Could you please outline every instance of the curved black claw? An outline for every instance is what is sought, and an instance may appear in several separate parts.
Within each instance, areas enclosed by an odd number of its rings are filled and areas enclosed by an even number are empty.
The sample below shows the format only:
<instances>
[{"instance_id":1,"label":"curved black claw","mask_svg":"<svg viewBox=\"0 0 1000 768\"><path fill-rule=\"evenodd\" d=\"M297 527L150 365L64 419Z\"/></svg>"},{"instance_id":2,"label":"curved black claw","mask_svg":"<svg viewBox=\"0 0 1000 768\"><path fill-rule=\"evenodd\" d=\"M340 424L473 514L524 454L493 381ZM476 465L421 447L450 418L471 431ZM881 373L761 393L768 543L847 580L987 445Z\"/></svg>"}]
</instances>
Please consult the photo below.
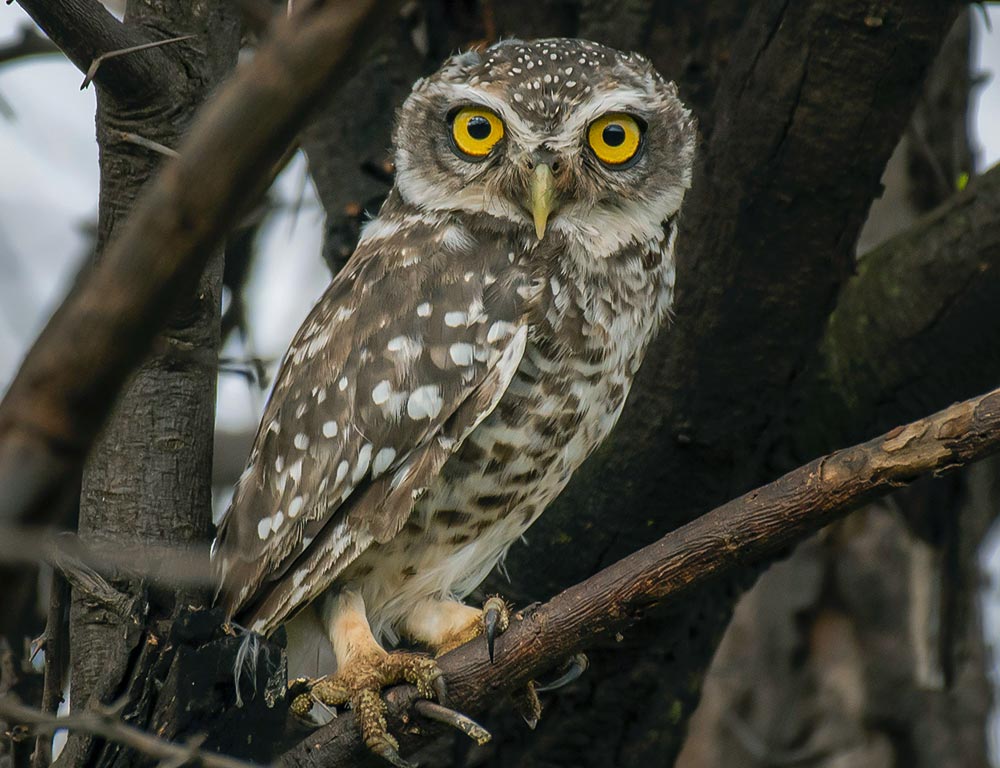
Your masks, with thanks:
<instances>
[{"instance_id":1,"label":"curved black claw","mask_svg":"<svg viewBox=\"0 0 1000 768\"><path fill-rule=\"evenodd\" d=\"M414 710L424 717L450 726L463 733L481 746L491 741L491 734L487 730L470 718L456 711L427 700L419 700L414 703Z\"/></svg>"},{"instance_id":2,"label":"curved black claw","mask_svg":"<svg viewBox=\"0 0 1000 768\"><path fill-rule=\"evenodd\" d=\"M589 661L586 655L582 653L578 653L568 659L566 663L566 670L558 677L554 680L536 687L536 691L540 693L556 690L565 686L577 680L589 668Z\"/></svg>"},{"instance_id":3,"label":"curved black claw","mask_svg":"<svg viewBox=\"0 0 1000 768\"><path fill-rule=\"evenodd\" d=\"M489 657L492 664L494 660L494 647L496 637L506 631L510 619L509 610L503 599L498 596L493 596L486 601L483 607L483 632L486 637Z\"/></svg>"},{"instance_id":4,"label":"curved black claw","mask_svg":"<svg viewBox=\"0 0 1000 768\"><path fill-rule=\"evenodd\" d=\"M489 656L491 663L493 663L495 656L495 639L497 635L497 629L499 622L500 612L493 607L485 613L484 620L485 633Z\"/></svg>"},{"instance_id":5,"label":"curved black claw","mask_svg":"<svg viewBox=\"0 0 1000 768\"><path fill-rule=\"evenodd\" d=\"M382 746L373 748L373 752L397 768L418 768L417 764L406 760L400 755L398 749L388 744Z\"/></svg>"}]
</instances>

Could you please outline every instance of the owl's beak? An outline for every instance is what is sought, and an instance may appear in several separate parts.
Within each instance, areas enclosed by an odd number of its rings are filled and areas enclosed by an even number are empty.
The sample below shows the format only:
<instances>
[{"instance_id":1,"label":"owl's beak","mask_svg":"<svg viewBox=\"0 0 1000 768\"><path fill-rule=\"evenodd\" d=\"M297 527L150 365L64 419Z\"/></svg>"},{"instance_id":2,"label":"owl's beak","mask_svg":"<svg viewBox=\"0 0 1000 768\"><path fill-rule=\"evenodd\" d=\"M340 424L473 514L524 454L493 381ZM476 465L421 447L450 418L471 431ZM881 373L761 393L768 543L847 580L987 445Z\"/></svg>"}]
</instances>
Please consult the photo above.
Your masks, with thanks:
<instances>
[{"instance_id":1,"label":"owl's beak","mask_svg":"<svg viewBox=\"0 0 1000 768\"><path fill-rule=\"evenodd\" d=\"M530 184L530 206L538 239L541 240L544 236L548 219L555 207L556 196L554 178L550 166L545 163L539 163L535 167Z\"/></svg>"}]
</instances>

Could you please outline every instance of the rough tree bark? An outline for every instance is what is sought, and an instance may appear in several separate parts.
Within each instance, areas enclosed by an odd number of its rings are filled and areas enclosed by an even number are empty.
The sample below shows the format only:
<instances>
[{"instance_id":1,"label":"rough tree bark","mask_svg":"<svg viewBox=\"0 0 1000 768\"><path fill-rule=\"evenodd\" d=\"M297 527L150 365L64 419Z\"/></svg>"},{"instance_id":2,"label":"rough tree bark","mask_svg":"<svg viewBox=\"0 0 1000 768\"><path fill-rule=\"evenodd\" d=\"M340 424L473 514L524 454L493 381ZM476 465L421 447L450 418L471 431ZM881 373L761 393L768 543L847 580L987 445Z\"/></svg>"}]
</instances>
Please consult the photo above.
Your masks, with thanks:
<instances>
[{"instance_id":1,"label":"rough tree bark","mask_svg":"<svg viewBox=\"0 0 1000 768\"><path fill-rule=\"evenodd\" d=\"M169 320L148 360L137 370L89 458L81 481L79 529L82 540L112 541L127 547L130 542L173 542L182 544L205 540L210 535L211 471L222 259L214 257L194 293ZM127 133L176 148L194 111L236 61L241 29L235 7L225 3L197 4L143 2L129 2L123 25L119 24L96 3L65 4L65 18L55 19L29 2L24 5L79 66L86 69L97 54L158 39L194 34L194 39L108 60L99 69L97 131L100 156L101 185L96 259L124 223L140 190L164 160L162 155L124 140ZM117 616L88 596L74 591L71 614L73 706L84 708L93 696L105 702L121 692L139 635L133 616ZM148 591L145 584L130 582L115 585L135 600L149 603L138 615L156 617L169 616L176 604L200 601L194 593L165 589ZM60 761L66 765L83 765L92 759L93 738L74 735Z\"/></svg>"}]
</instances>

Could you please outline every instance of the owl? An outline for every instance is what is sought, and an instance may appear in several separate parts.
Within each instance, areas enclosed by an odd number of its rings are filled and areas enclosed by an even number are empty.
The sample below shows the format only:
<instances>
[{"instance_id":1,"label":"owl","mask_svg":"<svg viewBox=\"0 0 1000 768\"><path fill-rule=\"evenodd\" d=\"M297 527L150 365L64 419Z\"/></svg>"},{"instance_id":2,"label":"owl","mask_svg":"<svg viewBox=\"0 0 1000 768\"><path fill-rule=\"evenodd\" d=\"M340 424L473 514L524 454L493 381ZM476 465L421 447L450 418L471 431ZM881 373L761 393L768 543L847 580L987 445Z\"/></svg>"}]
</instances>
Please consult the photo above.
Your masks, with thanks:
<instances>
[{"instance_id":1,"label":"owl","mask_svg":"<svg viewBox=\"0 0 1000 768\"><path fill-rule=\"evenodd\" d=\"M333 706L351 703L368 746L401 766L396 740L386 730L380 686L406 680L428 697L441 694L441 676L431 656L382 648L403 638L438 654L484 633L490 642L506 621L504 603L492 598L485 610L462 603L545 509L616 423L646 349L670 310L674 288L677 215L691 178L696 126L676 91L643 57L573 38L530 41L506 40L483 51L455 55L434 75L418 81L398 113L394 134L396 181L378 216L364 227L356 251L299 328L281 365L247 464L212 548L221 587L219 600L234 623L264 636L287 624L290 660L325 658L337 672L314 686L311 695Z\"/></svg>"}]
</instances>

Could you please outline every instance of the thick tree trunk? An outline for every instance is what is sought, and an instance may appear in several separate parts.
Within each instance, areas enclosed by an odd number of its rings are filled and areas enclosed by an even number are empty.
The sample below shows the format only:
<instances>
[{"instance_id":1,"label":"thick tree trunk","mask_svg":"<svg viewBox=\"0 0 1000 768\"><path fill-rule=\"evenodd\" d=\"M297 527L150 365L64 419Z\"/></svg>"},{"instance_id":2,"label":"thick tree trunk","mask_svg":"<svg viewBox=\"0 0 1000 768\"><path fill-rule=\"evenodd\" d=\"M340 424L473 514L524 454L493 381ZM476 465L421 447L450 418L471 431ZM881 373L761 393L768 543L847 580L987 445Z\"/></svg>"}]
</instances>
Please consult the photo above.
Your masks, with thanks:
<instances>
[{"instance_id":1,"label":"thick tree trunk","mask_svg":"<svg viewBox=\"0 0 1000 768\"><path fill-rule=\"evenodd\" d=\"M220 257L212 260L196 291L170 319L151 356L136 373L89 457L82 479L79 531L85 541L111 542L126 549L131 543L184 544L208 540L211 532L211 474L222 262ZM159 39L192 34L197 38L161 48L185 75L160 74L170 87L150 99L121 97L102 87L98 93L97 137L100 149L101 183L97 256L122 225L142 187L164 160L161 154L122 140L127 132L174 148L185 132L193 112L236 61L241 29L232 4L129 2L125 22ZM86 708L93 698L106 703L121 693L131 673L143 623L170 615L177 606L204 603L204 595L126 580L115 586L131 598L130 615L115 615L88 595L74 590L71 615L72 661L72 701L74 708ZM74 738L62 761L68 765L84 765L92 739Z\"/></svg>"}]
</instances>

